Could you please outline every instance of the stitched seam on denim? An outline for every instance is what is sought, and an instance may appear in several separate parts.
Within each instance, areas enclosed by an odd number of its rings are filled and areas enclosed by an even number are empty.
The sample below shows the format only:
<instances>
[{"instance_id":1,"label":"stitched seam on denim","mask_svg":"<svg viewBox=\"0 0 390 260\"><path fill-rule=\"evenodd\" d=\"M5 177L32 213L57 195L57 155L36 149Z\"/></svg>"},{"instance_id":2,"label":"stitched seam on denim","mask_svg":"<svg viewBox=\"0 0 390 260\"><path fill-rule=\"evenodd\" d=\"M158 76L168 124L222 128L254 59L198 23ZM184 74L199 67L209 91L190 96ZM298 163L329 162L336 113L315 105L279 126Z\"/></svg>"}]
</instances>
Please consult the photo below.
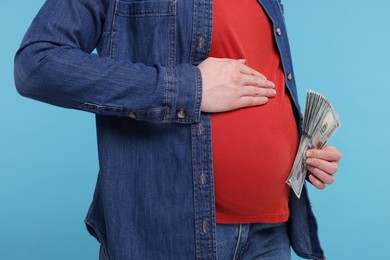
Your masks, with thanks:
<instances>
[{"instance_id":1,"label":"stitched seam on denim","mask_svg":"<svg viewBox=\"0 0 390 260\"><path fill-rule=\"evenodd\" d=\"M138 17L159 16L172 16L176 15L176 0L162 1L156 1L134 2L123 2L119 0L117 2L118 5L121 5L122 8L117 10L116 13L117 15L125 17ZM141 9L140 11L139 7L146 7ZM164 10L161 9L164 8Z\"/></svg>"},{"instance_id":2,"label":"stitched seam on denim","mask_svg":"<svg viewBox=\"0 0 390 260\"><path fill-rule=\"evenodd\" d=\"M110 48L109 49L110 57L114 59L117 57L115 57L116 45L115 47L116 42L117 26L117 17L116 13L118 8L118 1L116 1L115 6L113 12L113 16L111 32Z\"/></svg>"},{"instance_id":3,"label":"stitched seam on denim","mask_svg":"<svg viewBox=\"0 0 390 260\"><path fill-rule=\"evenodd\" d=\"M233 257L233 260L237 259L236 258L237 253L239 248L239 245L241 241L242 231L242 224L239 224L239 232L237 240L235 249Z\"/></svg>"},{"instance_id":4,"label":"stitched seam on denim","mask_svg":"<svg viewBox=\"0 0 390 260\"><path fill-rule=\"evenodd\" d=\"M243 257L247 254L249 249L251 245L253 240L253 236L251 236L251 226L254 224L249 224L248 227L248 237L249 241L247 241L245 246L241 251L240 255L238 256L240 257L236 259L239 260L243 259Z\"/></svg>"},{"instance_id":5,"label":"stitched seam on denim","mask_svg":"<svg viewBox=\"0 0 390 260\"><path fill-rule=\"evenodd\" d=\"M176 2L175 0L171 0L170 11L170 12L174 14L170 16L169 19L168 24L169 22L169 31L170 45L169 43L170 49L170 65L171 65L175 64L176 60L176 27L177 29L176 20L177 22L176 13Z\"/></svg>"}]
</instances>

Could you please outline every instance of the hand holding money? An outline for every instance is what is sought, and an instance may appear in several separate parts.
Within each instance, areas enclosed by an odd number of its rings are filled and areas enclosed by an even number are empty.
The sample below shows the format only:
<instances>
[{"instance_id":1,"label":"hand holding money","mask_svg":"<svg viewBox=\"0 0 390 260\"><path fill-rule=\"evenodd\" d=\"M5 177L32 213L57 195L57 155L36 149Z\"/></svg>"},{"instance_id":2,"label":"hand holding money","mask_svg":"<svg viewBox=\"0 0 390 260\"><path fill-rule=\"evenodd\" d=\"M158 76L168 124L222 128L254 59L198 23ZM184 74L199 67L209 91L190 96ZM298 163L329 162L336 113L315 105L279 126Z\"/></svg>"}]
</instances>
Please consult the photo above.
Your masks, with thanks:
<instances>
[{"instance_id":1,"label":"hand holding money","mask_svg":"<svg viewBox=\"0 0 390 260\"><path fill-rule=\"evenodd\" d=\"M308 181L318 189L324 189L327 184L332 184L334 181L334 175L338 169L338 163L341 158L341 152L336 148L331 146L327 146L320 150L314 149L308 150L306 157L306 162L308 171L307 176Z\"/></svg>"},{"instance_id":2,"label":"hand holding money","mask_svg":"<svg viewBox=\"0 0 390 260\"><path fill-rule=\"evenodd\" d=\"M336 172L331 169L333 161L331 161L338 158L326 158L330 156L337 157L342 154L332 151L329 154L329 149L336 149L334 148L328 148L318 153L316 157L310 157L306 160L307 149L323 149L329 140L340 126L340 123L337 115L330 102L322 95L313 91L308 91L307 94L305 112L304 116L302 134L297 154L290 174L286 182L289 184L299 199L307 173L308 168L315 176L309 176L309 180L316 186L316 185L321 189L325 183L332 181L332 177L327 176L323 174ZM327 159L333 159L328 162ZM322 179L324 182L320 183ZM339 159L336 162L336 166ZM315 153L311 150L310 152Z\"/></svg>"}]
</instances>

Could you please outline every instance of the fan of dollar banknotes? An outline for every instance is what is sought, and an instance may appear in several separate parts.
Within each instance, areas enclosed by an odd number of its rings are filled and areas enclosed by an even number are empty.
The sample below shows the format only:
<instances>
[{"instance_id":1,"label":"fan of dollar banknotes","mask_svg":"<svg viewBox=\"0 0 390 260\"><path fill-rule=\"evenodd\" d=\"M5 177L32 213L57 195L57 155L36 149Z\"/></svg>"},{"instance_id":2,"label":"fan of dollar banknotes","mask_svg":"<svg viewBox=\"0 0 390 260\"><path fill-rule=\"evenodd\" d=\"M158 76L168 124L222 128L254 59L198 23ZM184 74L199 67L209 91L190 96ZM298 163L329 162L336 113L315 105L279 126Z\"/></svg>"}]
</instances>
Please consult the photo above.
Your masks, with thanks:
<instances>
[{"instance_id":1,"label":"fan of dollar banknotes","mask_svg":"<svg viewBox=\"0 0 390 260\"><path fill-rule=\"evenodd\" d=\"M298 150L293 165L292 169L287 179L286 183L291 187L298 198L300 198L307 172L306 161L306 151L311 148L322 149L340 126L340 123L337 114L329 100L324 97L323 95L309 89L307 93L305 111L304 116L302 133Z\"/></svg>"}]
</instances>

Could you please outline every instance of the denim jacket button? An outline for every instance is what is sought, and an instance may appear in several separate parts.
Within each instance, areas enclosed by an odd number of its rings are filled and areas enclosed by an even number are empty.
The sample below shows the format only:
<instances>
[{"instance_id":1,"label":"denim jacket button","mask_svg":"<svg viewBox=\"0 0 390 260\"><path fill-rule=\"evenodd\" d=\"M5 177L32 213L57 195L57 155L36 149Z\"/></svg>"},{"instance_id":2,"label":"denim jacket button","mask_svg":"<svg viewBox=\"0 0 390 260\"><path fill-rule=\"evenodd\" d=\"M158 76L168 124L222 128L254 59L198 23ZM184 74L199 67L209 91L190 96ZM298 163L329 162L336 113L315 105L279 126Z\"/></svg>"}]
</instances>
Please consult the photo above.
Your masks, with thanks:
<instances>
[{"instance_id":1,"label":"denim jacket button","mask_svg":"<svg viewBox=\"0 0 390 260\"><path fill-rule=\"evenodd\" d=\"M290 82L293 78L292 73L288 73L287 76L287 78Z\"/></svg>"},{"instance_id":2,"label":"denim jacket button","mask_svg":"<svg viewBox=\"0 0 390 260\"><path fill-rule=\"evenodd\" d=\"M184 108L180 108L178 111L177 116L181 119L183 119L185 116L185 109Z\"/></svg>"},{"instance_id":3,"label":"denim jacket button","mask_svg":"<svg viewBox=\"0 0 390 260\"><path fill-rule=\"evenodd\" d=\"M283 35L282 34L282 30L279 28L276 29L276 34L279 36Z\"/></svg>"},{"instance_id":4,"label":"denim jacket button","mask_svg":"<svg viewBox=\"0 0 390 260\"><path fill-rule=\"evenodd\" d=\"M136 117L136 112L134 111L130 111L128 114L129 117L135 119Z\"/></svg>"}]
</instances>

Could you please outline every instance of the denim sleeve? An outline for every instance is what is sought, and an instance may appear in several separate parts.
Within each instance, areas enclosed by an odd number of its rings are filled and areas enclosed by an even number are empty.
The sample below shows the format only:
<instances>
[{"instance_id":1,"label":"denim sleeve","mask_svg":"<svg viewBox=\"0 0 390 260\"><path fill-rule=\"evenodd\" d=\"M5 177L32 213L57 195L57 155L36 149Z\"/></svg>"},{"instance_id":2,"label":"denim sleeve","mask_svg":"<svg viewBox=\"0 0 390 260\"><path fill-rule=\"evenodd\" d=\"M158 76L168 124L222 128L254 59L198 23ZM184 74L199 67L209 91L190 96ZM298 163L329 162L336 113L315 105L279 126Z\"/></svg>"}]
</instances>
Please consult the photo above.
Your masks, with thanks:
<instances>
[{"instance_id":1,"label":"denim sleeve","mask_svg":"<svg viewBox=\"0 0 390 260\"><path fill-rule=\"evenodd\" d=\"M24 38L15 58L14 76L17 89L21 95L58 106L92 112L100 115L117 116L127 116L139 120L144 120L157 123L192 123L200 121L202 84L199 68L190 64L180 64L169 67L160 65L150 66L125 60L119 61L92 53L102 36L104 22L109 4L109 0L98 0L94 1L82 0L47 0L33 21Z\"/></svg>"}]
</instances>

